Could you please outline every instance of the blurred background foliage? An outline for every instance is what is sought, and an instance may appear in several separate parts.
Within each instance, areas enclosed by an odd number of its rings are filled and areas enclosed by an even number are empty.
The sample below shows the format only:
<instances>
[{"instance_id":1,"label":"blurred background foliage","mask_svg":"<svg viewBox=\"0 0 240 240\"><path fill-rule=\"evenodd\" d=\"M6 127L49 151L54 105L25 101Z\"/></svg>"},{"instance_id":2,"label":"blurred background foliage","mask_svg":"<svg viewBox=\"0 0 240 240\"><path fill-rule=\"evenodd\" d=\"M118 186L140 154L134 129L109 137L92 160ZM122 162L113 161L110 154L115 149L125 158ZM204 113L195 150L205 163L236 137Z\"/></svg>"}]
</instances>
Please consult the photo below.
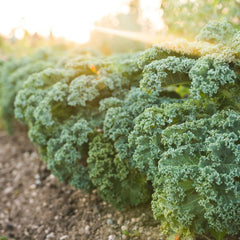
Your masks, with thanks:
<instances>
[{"instance_id":1,"label":"blurred background foliage","mask_svg":"<svg viewBox=\"0 0 240 240\"><path fill-rule=\"evenodd\" d=\"M227 21L232 24L235 28L240 28L240 0L159 0L159 14L162 19L164 26L162 30L155 31L153 35L151 22L144 20L142 15L143 11L140 0L128 0L128 12L109 15L105 16L96 22L94 26L115 30L140 33L146 36L152 36L152 43L158 43L163 35L167 39L167 37L182 37L193 41L202 27L210 21ZM24 54L31 54L37 47L50 46L61 49L72 48L79 48L79 45L86 47L93 48L105 55L109 55L113 53L134 52L148 48L151 44L143 39L133 40L128 38L128 33L125 38L114 33L110 33L102 32L96 29L92 30L90 38L88 42L84 44L78 44L54 37L51 31L48 38L44 38L36 33L32 35L24 29L24 37L18 41L15 36L16 29L12 29L11 38L7 40L0 34L0 61L4 61L6 55L22 56Z\"/></svg>"},{"instance_id":2,"label":"blurred background foliage","mask_svg":"<svg viewBox=\"0 0 240 240\"><path fill-rule=\"evenodd\" d=\"M131 40L123 37L104 33L97 30L93 30L91 34L90 40L89 42L90 46L95 47L103 53L108 55L112 53L132 52L145 49L146 47L145 43L138 41ZM145 28L146 23L140 23L141 11L140 4L139 0L133 0L129 2L129 11L127 14L121 13L114 15L110 15L103 17L100 21L96 22L96 26L108 28L118 30L122 30L136 32L143 32L144 26Z\"/></svg>"},{"instance_id":3,"label":"blurred background foliage","mask_svg":"<svg viewBox=\"0 0 240 240\"><path fill-rule=\"evenodd\" d=\"M163 17L164 21L168 28L168 32L173 33L179 36L183 36L186 38L194 38L198 34L200 29L206 24L210 21L218 21L225 20L231 23L236 27L240 28L240 0L177 0L162 0L161 6L163 10Z\"/></svg>"},{"instance_id":4,"label":"blurred background foliage","mask_svg":"<svg viewBox=\"0 0 240 240\"><path fill-rule=\"evenodd\" d=\"M161 36L182 37L192 41L202 28L210 21L226 21L232 24L236 28L240 28L240 0L163 0L159 2L159 7L162 11L162 17L165 27L163 30L156 33L156 39L152 39L155 43L159 37L161 40ZM96 23L97 26L120 30L137 32L141 32L144 34L149 34L148 29L151 29L151 23L141 20L141 9L139 0L133 0L129 2L129 14L123 14L121 13L114 16L112 15L106 16ZM89 43L90 45L99 49L102 53L107 54L122 52L131 52L141 50L147 48L150 44L143 42L141 38L137 41L130 40L116 35L103 33L96 30L93 30L91 36Z\"/></svg>"}]
</instances>

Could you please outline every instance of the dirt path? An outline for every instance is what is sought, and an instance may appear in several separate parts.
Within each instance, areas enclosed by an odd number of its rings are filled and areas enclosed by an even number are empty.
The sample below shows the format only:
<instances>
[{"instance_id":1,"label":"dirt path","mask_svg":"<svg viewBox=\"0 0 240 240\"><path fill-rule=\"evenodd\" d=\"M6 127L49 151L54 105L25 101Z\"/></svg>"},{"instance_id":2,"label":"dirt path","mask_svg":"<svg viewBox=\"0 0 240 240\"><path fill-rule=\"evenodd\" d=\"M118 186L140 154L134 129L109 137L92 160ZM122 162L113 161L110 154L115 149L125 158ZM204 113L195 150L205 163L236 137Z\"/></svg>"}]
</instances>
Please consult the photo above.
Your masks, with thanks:
<instances>
[{"instance_id":1,"label":"dirt path","mask_svg":"<svg viewBox=\"0 0 240 240\"><path fill-rule=\"evenodd\" d=\"M25 130L18 130L13 136L9 136L4 132L0 130L0 239L4 239L5 235L6 239L25 240L99 240L139 239L146 240L153 240L163 239L158 223L153 220L149 205L123 212L119 212L100 199L96 191L90 194L83 194L80 190L76 190L68 186L61 184L46 168L44 164L40 161L39 156L34 146L30 143Z\"/></svg>"}]
</instances>

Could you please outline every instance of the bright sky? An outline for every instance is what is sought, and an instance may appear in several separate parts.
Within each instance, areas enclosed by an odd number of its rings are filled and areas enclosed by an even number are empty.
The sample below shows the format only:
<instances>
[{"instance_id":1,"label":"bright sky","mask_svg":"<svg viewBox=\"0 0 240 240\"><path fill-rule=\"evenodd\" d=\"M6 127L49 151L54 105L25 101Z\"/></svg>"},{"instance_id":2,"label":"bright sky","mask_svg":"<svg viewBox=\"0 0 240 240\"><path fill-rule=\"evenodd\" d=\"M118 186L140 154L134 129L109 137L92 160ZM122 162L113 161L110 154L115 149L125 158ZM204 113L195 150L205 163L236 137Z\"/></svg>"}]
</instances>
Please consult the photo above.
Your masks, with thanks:
<instances>
[{"instance_id":1,"label":"bright sky","mask_svg":"<svg viewBox=\"0 0 240 240\"><path fill-rule=\"evenodd\" d=\"M18 27L22 27L32 33L38 32L40 35L48 36L51 28L55 37L64 37L69 40L81 43L86 42L89 38L90 32L94 25L94 22L105 15L112 14L118 12L127 12L126 4L129 0L0 0L0 33L8 36L12 29ZM160 7L160 0L141 0L141 6L146 10L142 13L145 18L150 18L155 23L156 28L160 28L162 23L159 23L160 19L159 10L155 10Z\"/></svg>"}]
</instances>

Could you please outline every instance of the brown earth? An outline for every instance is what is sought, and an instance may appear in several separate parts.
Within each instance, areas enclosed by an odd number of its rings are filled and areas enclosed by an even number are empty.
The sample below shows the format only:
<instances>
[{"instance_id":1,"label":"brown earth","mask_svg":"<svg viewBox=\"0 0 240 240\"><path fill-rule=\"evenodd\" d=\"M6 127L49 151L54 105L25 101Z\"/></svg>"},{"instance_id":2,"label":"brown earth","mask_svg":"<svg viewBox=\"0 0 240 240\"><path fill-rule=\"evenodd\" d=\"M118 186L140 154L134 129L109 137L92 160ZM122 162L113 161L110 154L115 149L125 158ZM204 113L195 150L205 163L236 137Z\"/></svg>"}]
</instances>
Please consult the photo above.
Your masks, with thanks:
<instances>
[{"instance_id":1,"label":"brown earth","mask_svg":"<svg viewBox=\"0 0 240 240\"><path fill-rule=\"evenodd\" d=\"M153 239L163 239L160 230L158 222L153 219L150 207L149 205L143 206L123 212L118 211L102 200L94 190L91 194L85 194L80 191L61 183L46 169L45 165L41 162L36 149L29 141L25 129L18 129L13 136L8 136L4 131L0 131L0 239L5 239L26 240L86 240L99 240L140 239L148 240Z\"/></svg>"}]
</instances>

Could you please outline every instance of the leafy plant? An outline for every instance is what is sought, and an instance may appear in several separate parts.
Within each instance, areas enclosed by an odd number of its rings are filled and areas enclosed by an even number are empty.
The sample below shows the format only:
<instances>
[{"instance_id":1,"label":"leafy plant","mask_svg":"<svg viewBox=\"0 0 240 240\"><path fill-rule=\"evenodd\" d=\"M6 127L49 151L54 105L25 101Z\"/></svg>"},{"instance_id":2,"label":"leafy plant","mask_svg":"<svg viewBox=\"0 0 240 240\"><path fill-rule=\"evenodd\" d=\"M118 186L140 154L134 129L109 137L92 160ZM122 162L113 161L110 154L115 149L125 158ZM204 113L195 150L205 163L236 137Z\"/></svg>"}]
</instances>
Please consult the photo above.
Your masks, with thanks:
<instances>
[{"instance_id":1,"label":"leafy plant","mask_svg":"<svg viewBox=\"0 0 240 240\"><path fill-rule=\"evenodd\" d=\"M121 210L133 206L148 202L152 198L152 208L155 218L162 221L162 229L169 232L176 232L178 236L193 238L194 234L211 234L217 239L222 239L226 235L240 235L240 143L239 139L240 129L240 77L239 32L225 22L213 22L205 26L195 42L181 41L173 45L155 46L143 52L105 57L83 51L79 55L42 63L31 58L16 60L3 64L1 73L2 89L9 86L19 78L19 83L12 93L2 98L6 119L11 118L12 110L7 114L8 106L14 106L15 117L28 126L30 139L37 145L42 158L50 169L60 180L85 191L97 188L102 198Z\"/></svg>"}]
</instances>

